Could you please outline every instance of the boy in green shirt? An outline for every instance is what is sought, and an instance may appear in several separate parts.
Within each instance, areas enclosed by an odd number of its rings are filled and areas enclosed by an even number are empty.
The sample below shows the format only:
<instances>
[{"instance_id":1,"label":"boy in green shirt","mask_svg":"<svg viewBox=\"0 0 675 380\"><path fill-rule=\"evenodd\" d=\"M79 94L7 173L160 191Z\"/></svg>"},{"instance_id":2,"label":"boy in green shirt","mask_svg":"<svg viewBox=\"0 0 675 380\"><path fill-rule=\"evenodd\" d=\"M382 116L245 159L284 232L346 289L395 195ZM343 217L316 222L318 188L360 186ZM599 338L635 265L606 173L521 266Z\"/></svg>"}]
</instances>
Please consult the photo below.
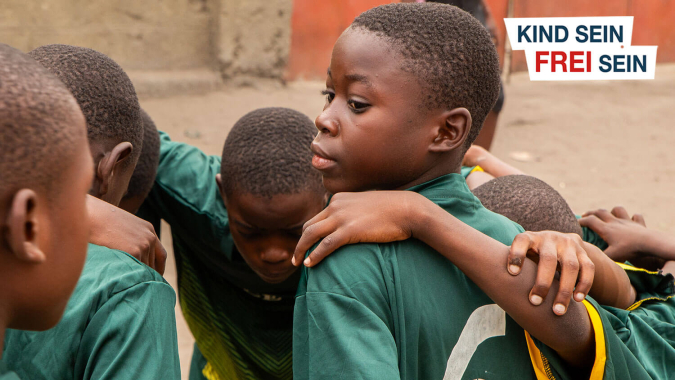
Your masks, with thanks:
<instances>
[{"instance_id":1,"label":"boy in green shirt","mask_svg":"<svg viewBox=\"0 0 675 380\"><path fill-rule=\"evenodd\" d=\"M85 198L92 180L92 162L86 137L85 120L74 98L60 81L24 53L0 43L0 140L0 226L3 232L0 245L0 276L2 283L0 290L0 380L19 380L11 365L12 361L3 354L3 342L7 328L34 330L45 330L54 326L60 320L84 264L89 225ZM50 349L57 351L59 342L53 342Z\"/></svg>"},{"instance_id":2,"label":"boy in green shirt","mask_svg":"<svg viewBox=\"0 0 675 380\"><path fill-rule=\"evenodd\" d=\"M90 243L84 268L61 322L54 328L44 332L6 331L4 356L10 368L22 377L33 379L71 378L124 379L179 379L180 375L174 307L175 303L175 292L158 273L125 253ZM29 55L58 77L73 94L85 116L95 175L90 194L116 206L124 194L138 158L143 137L139 106L132 83L121 68L107 56L90 49L64 45L47 45L31 51Z\"/></svg>"},{"instance_id":3,"label":"boy in green shirt","mask_svg":"<svg viewBox=\"0 0 675 380\"><path fill-rule=\"evenodd\" d=\"M303 270L294 315L294 375L298 378L462 378L569 378L614 376L615 371L632 371L636 378L649 378L603 320L594 301L574 302L565 307L558 298L534 301L552 307L559 316L529 303L526 296L534 278L534 263L525 261L520 276L509 276L503 269L509 245L521 228L505 218L487 211L471 193L458 173L463 153L477 134L498 93L499 75L496 53L485 30L467 14L449 6L393 4L377 7L360 15L335 44L327 81L327 105L315 122L320 132L312 145L314 166L322 172L324 185L330 193L371 190L406 189L420 193L444 209L439 211L428 210L428 218L455 221L452 226L442 222L443 230L430 226L422 235L432 247L451 246L451 264L430 247L412 239L390 244L360 244L343 247L318 267ZM563 272L559 284L576 281ZM321 243L330 246L334 241L330 235ZM473 228L458 223L448 212ZM308 228L319 229L320 221Z\"/></svg>"}]
</instances>

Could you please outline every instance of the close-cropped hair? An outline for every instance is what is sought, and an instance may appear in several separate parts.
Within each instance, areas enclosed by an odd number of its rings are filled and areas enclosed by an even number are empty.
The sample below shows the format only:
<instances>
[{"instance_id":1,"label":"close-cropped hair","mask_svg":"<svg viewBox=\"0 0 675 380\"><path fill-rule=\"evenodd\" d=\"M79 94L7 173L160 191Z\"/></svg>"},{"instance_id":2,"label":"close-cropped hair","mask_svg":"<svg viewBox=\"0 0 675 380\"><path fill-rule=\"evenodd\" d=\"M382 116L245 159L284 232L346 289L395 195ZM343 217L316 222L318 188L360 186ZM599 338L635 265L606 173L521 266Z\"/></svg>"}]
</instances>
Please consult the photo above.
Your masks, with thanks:
<instances>
[{"instance_id":1,"label":"close-cropped hair","mask_svg":"<svg viewBox=\"0 0 675 380\"><path fill-rule=\"evenodd\" d=\"M312 155L310 145L316 134L316 128L313 121L300 112L286 108L263 108L248 113L236 122L229 134L224 145L222 157L221 176L225 193L239 192L269 198L279 194L294 194L305 190L324 191L320 173L311 166Z\"/></svg>"},{"instance_id":2,"label":"close-cropped hair","mask_svg":"<svg viewBox=\"0 0 675 380\"><path fill-rule=\"evenodd\" d=\"M108 140L115 143L130 142L133 146L132 158L129 162L135 163L141 152L143 137L143 128L141 122L140 107L134 87L128 76L118 64L104 54L88 48L66 45L55 44L38 47L28 54L60 79L75 97L87 121L88 136L90 141L101 141Z\"/></svg>"},{"instance_id":3,"label":"close-cropped hair","mask_svg":"<svg viewBox=\"0 0 675 380\"><path fill-rule=\"evenodd\" d=\"M139 196L143 198L147 197L152 188L156 177L159 160L160 144L159 133L153 121L145 111L141 108L141 113L144 130L142 147L140 156L129 183L127 192L123 198L130 198Z\"/></svg>"},{"instance_id":4,"label":"close-cropped hair","mask_svg":"<svg viewBox=\"0 0 675 380\"><path fill-rule=\"evenodd\" d=\"M58 178L74 159L73 144L83 140L85 135L84 119L74 98L61 81L27 55L5 44L0 44L0 193L3 198L22 188L41 189L49 196L54 195L54 189L60 189Z\"/></svg>"},{"instance_id":5,"label":"close-cropped hair","mask_svg":"<svg viewBox=\"0 0 675 380\"><path fill-rule=\"evenodd\" d=\"M394 3L378 6L359 15L351 24L351 28L365 30L373 33L387 41L401 58L401 69L416 76L424 92L420 104L430 109L439 108L452 109L466 107L472 116L472 123L465 147L468 148L478 135L487 116L498 98L500 86L500 73L498 56L490 35L483 25L468 13L454 6L435 3L411 4Z\"/></svg>"},{"instance_id":6,"label":"close-cropped hair","mask_svg":"<svg viewBox=\"0 0 675 380\"><path fill-rule=\"evenodd\" d=\"M523 175L511 175L496 178L474 189L473 193L487 209L504 216L519 224L527 231L555 231L563 233L574 233L582 236L582 230L572 210L562 196L553 188L544 182L534 177Z\"/></svg>"}]
</instances>

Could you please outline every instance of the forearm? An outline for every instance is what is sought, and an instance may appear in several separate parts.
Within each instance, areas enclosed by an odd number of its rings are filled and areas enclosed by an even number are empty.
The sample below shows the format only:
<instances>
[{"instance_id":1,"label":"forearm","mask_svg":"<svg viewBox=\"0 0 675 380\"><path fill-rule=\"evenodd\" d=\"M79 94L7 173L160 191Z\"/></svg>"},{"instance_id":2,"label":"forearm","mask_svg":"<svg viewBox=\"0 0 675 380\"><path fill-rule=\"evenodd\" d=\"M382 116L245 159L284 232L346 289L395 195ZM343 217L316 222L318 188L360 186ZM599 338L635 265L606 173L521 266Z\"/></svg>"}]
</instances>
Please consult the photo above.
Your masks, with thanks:
<instances>
[{"instance_id":1,"label":"forearm","mask_svg":"<svg viewBox=\"0 0 675 380\"><path fill-rule=\"evenodd\" d=\"M632 305L635 301L636 297L636 290L631 284L627 274L622 268L615 264L612 260L596 247L588 243L584 243L584 248L595 266L595 277L589 295L595 299L599 304L625 309Z\"/></svg>"},{"instance_id":2,"label":"forearm","mask_svg":"<svg viewBox=\"0 0 675 380\"><path fill-rule=\"evenodd\" d=\"M566 361L578 367L588 367L592 363L594 355L594 343L591 323L585 307L580 303L572 302L564 316L557 316L551 311L553 304L553 297L547 297L541 305L535 306L529 302L529 293L535 281L536 271L536 264L528 259L523 265L521 273L517 276L510 275L506 269L508 247L461 222L445 211L430 202L420 219L419 228L413 229L413 236L423 241L450 260L511 316L518 324L543 343L555 350ZM552 295L557 293L558 285L556 281L551 288Z\"/></svg>"},{"instance_id":3,"label":"forearm","mask_svg":"<svg viewBox=\"0 0 675 380\"><path fill-rule=\"evenodd\" d=\"M645 233L638 247L638 251L650 254L669 261L675 260L675 238L669 235L659 231L645 229Z\"/></svg>"},{"instance_id":4,"label":"forearm","mask_svg":"<svg viewBox=\"0 0 675 380\"><path fill-rule=\"evenodd\" d=\"M510 175L521 175L525 173L499 159L487 151L485 151L470 160L471 165L469 166L478 165L482 167L485 172L495 177L500 177Z\"/></svg>"}]
</instances>

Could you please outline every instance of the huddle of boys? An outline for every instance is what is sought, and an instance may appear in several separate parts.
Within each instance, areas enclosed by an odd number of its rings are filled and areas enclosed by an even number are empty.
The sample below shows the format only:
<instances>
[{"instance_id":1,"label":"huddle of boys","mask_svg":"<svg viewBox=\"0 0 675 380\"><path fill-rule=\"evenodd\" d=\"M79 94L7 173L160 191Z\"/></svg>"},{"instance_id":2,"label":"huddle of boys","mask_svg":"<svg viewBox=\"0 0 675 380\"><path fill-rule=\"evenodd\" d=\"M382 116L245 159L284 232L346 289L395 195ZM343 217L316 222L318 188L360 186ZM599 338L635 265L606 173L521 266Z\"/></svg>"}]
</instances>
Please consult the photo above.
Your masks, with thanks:
<instances>
[{"instance_id":1,"label":"huddle of boys","mask_svg":"<svg viewBox=\"0 0 675 380\"><path fill-rule=\"evenodd\" d=\"M3 122L2 184L4 241L0 269L8 280L1 291L0 342L4 341L0 379L80 378L179 379L173 292L159 274L122 251L129 245L99 231L91 231L100 246L89 244L81 277L87 234L86 205L93 219L130 220L133 216L85 198L86 192L116 207L126 193L125 210L166 220L172 227L181 308L196 341L189 379L343 378L348 379L486 379L669 378L674 360L672 277L620 267L599 249L582 242L575 216L555 191L530 178L495 169L471 190L460 173L460 165L499 93L499 64L489 35L477 21L455 7L437 4L392 4L371 9L358 17L335 44L328 74L325 108L314 124L305 116L289 109L267 108L249 113L236 123L225 142L222 157L208 156L192 146L172 141L143 118L127 75L109 58L88 49L59 45L41 47L26 55L3 45L0 51L0 111ZM673 239L650 231L620 208L611 213L596 210L579 221L602 237L614 259L632 261L645 252L673 261ZM163 272L162 255L138 257ZM134 172L140 154L145 167Z\"/></svg>"}]
</instances>

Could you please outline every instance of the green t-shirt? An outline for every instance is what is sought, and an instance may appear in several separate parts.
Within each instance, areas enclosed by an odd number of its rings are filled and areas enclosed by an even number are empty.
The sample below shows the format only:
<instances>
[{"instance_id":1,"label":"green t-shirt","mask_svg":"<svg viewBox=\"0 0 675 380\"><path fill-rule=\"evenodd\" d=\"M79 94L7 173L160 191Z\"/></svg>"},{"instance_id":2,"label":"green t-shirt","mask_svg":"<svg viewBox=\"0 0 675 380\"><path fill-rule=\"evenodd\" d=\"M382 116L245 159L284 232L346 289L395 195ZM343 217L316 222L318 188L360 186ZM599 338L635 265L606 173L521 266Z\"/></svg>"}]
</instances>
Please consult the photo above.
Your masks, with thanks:
<instances>
[{"instance_id":1,"label":"green t-shirt","mask_svg":"<svg viewBox=\"0 0 675 380\"><path fill-rule=\"evenodd\" d=\"M220 171L220 157L207 155L191 145L174 142L164 133L160 132L160 160L155 184L145 204L171 225L174 252L177 264L179 297L182 310L199 349L209 363L203 372L210 379L292 379L292 314L299 273L280 284L272 285L264 282L245 262L235 247L229 231L228 216L214 178Z\"/></svg>"},{"instance_id":2,"label":"green t-shirt","mask_svg":"<svg viewBox=\"0 0 675 380\"><path fill-rule=\"evenodd\" d=\"M608 244L594 231L588 227L582 227L582 240L595 246L604 251L604 250L608 248ZM577 220L581 219L581 215L575 215Z\"/></svg>"},{"instance_id":3,"label":"green t-shirt","mask_svg":"<svg viewBox=\"0 0 675 380\"><path fill-rule=\"evenodd\" d=\"M537 360L542 363L540 375L558 379L573 379L556 354L538 342L526 339L525 331L455 266L440 254L418 240L408 240L384 244L356 244L342 247L314 269L303 268L294 314L294 374L296 379L323 379L327 378L368 379L536 379L533 363ZM425 196L465 223L507 245L523 230L519 225L484 208L469 190L463 177L458 174L449 174L410 189ZM598 316L593 326L610 339L608 344L600 344L599 359L607 352L617 352L617 363L626 353L608 323L602 323ZM614 368L598 363L596 373L606 371L607 378L611 378ZM585 303L590 313L599 307L590 301Z\"/></svg>"},{"instance_id":4,"label":"green t-shirt","mask_svg":"<svg viewBox=\"0 0 675 380\"><path fill-rule=\"evenodd\" d=\"M33 332L7 329L3 359L12 371L17 372L22 378L34 380L45 379L106 379L135 380L152 379L161 380L180 379L180 372L174 307L176 298L174 291L158 273L125 253L90 244L83 271L61 321L52 329L41 332Z\"/></svg>"}]
</instances>

